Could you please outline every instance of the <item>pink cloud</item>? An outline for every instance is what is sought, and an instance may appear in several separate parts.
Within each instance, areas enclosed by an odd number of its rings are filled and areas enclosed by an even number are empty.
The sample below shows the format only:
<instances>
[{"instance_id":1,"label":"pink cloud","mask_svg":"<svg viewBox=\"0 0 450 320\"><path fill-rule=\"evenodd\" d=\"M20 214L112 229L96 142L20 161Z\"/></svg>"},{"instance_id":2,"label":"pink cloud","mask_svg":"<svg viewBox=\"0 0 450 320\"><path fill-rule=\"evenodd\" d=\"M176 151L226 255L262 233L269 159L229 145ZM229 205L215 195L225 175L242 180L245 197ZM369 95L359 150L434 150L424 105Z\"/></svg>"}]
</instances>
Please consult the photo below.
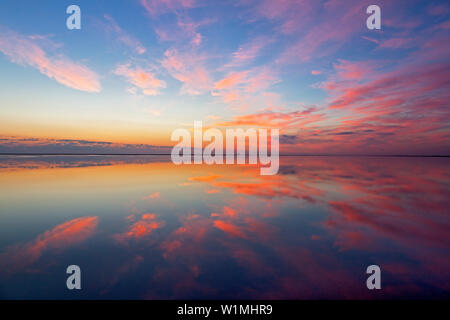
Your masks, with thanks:
<instances>
[{"instance_id":1,"label":"pink cloud","mask_svg":"<svg viewBox=\"0 0 450 320\"><path fill-rule=\"evenodd\" d=\"M181 54L175 49L170 49L165 52L165 57L161 63L174 78L183 83L181 89L181 93L191 95L198 95L209 91L213 85L208 71L202 64L203 56L196 56L189 54Z\"/></svg>"},{"instance_id":2,"label":"pink cloud","mask_svg":"<svg viewBox=\"0 0 450 320\"><path fill-rule=\"evenodd\" d=\"M241 46L237 51L233 53L233 58L238 61L243 62L250 61L254 59L265 45L267 44L267 39L257 39L252 41L252 43L247 46Z\"/></svg>"},{"instance_id":3,"label":"pink cloud","mask_svg":"<svg viewBox=\"0 0 450 320\"><path fill-rule=\"evenodd\" d=\"M240 66L253 61L257 57L261 54L262 49L263 49L274 41L273 37L261 36L256 38L249 41L249 42L242 45L234 52L233 51L231 62L225 65L226 68Z\"/></svg>"},{"instance_id":4,"label":"pink cloud","mask_svg":"<svg viewBox=\"0 0 450 320\"><path fill-rule=\"evenodd\" d=\"M367 62L353 62L341 59L338 63L334 64L334 69L336 70L336 74L340 81L355 80L360 80L365 79L368 74L372 71L372 67L371 63Z\"/></svg>"},{"instance_id":5,"label":"pink cloud","mask_svg":"<svg viewBox=\"0 0 450 320\"><path fill-rule=\"evenodd\" d=\"M218 122L214 124L220 127L247 126L272 128L286 128L294 126L299 128L308 124L318 122L324 119L322 113L317 113L318 110L314 108L306 108L306 110L289 112L281 112L265 111L257 113L236 116L232 119L234 120Z\"/></svg>"},{"instance_id":6,"label":"pink cloud","mask_svg":"<svg viewBox=\"0 0 450 320\"><path fill-rule=\"evenodd\" d=\"M278 63L298 63L310 60L317 51L321 56L335 50L338 43L341 43L359 30L359 20L365 18L362 16L363 10L362 4L355 1L338 2L334 1L280 0L280 1L263 0L261 1L245 1L240 4L248 8L249 22L262 19L268 20L272 23L273 32L282 34L290 37L291 43L285 47L281 55L277 60ZM325 43L329 44L326 51L320 50Z\"/></svg>"},{"instance_id":7,"label":"pink cloud","mask_svg":"<svg viewBox=\"0 0 450 320\"><path fill-rule=\"evenodd\" d=\"M265 91L280 81L275 70L268 67L256 67L251 69L237 72L231 72L219 81L215 83L214 89L211 93L211 95L221 97L224 103L229 104L234 109L241 111L245 110L251 107L270 104L274 94Z\"/></svg>"},{"instance_id":8,"label":"pink cloud","mask_svg":"<svg viewBox=\"0 0 450 320\"><path fill-rule=\"evenodd\" d=\"M68 87L82 91L93 92L100 92L101 86L97 74L84 65L72 61L68 58L61 54L51 57L37 43L37 41L0 26L0 51L4 54L9 57L12 62L22 65L27 65L37 69L43 74Z\"/></svg>"},{"instance_id":9,"label":"pink cloud","mask_svg":"<svg viewBox=\"0 0 450 320\"><path fill-rule=\"evenodd\" d=\"M303 144L303 149L313 147L329 151L336 150L339 145L341 152L358 153L358 149L368 153L443 153L448 142L448 135L445 130L449 115L447 105L449 94L444 88L448 87L448 63L441 61L446 54L446 50L438 50L434 47L432 55L427 54L427 46L423 46L422 53L416 53L398 68L388 73L376 70L383 68L383 62L377 66L372 62L358 62L342 61L334 66L336 73L329 76L329 80L323 83L331 98L329 105L331 111L326 114L335 124L326 128L318 128L314 131L302 133L304 141L311 141L308 145ZM338 113L340 117L330 118Z\"/></svg>"},{"instance_id":10,"label":"pink cloud","mask_svg":"<svg viewBox=\"0 0 450 320\"><path fill-rule=\"evenodd\" d=\"M215 83L215 88L219 90L232 88L238 84L242 83L245 79L247 75L248 71L245 71L241 72L234 72L230 74L226 77L219 81Z\"/></svg>"},{"instance_id":11,"label":"pink cloud","mask_svg":"<svg viewBox=\"0 0 450 320\"><path fill-rule=\"evenodd\" d=\"M245 89L247 92L251 92L260 94L260 92L267 89L273 85L281 81L275 74L276 72L275 70L267 67L259 68L253 70L253 74L248 78L247 83L248 83Z\"/></svg>"},{"instance_id":12,"label":"pink cloud","mask_svg":"<svg viewBox=\"0 0 450 320\"><path fill-rule=\"evenodd\" d=\"M119 65L114 71L115 75L120 75L125 77L129 83L136 87L140 89L144 95L155 95L159 94L160 89L166 88L166 84L164 80L157 79L153 73L147 70L142 69L138 67L134 68L129 64L125 64L123 65Z\"/></svg>"},{"instance_id":13,"label":"pink cloud","mask_svg":"<svg viewBox=\"0 0 450 320\"><path fill-rule=\"evenodd\" d=\"M445 58L448 53L444 35L435 32L433 38L419 36L417 40L422 49L413 53L389 72L384 71L391 61L355 61L339 60L333 65L335 73L327 72L327 80L318 86L326 90L329 96L328 107L314 108L309 111L275 112L269 110L235 116L231 120L214 123L216 126L231 127L242 126L283 128L284 132L280 139L282 153L316 153L338 154L343 153L358 154L362 153L377 154L447 154L446 150L449 145L447 124L450 118L447 105L450 98L448 92L448 64ZM228 82L234 85L233 89L220 92L225 98L227 94L241 93L240 89L247 85L246 80Z\"/></svg>"},{"instance_id":14,"label":"pink cloud","mask_svg":"<svg viewBox=\"0 0 450 320\"><path fill-rule=\"evenodd\" d=\"M202 40L202 35L199 33L195 33L195 34L192 40L192 43L196 45L200 45L200 44Z\"/></svg>"},{"instance_id":15,"label":"pink cloud","mask_svg":"<svg viewBox=\"0 0 450 320\"><path fill-rule=\"evenodd\" d=\"M202 36L198 31L199 28L203 26L208 25L214 22L216 20L212 19L206 19L196 22L193 21L187 18L182 19L178 18L177 25L180 28L181 32L180 38L185 38L183 39L190 38L191 40L191 44L198 46L201 44L203 38Z\"/></svg>"}]
</instances>

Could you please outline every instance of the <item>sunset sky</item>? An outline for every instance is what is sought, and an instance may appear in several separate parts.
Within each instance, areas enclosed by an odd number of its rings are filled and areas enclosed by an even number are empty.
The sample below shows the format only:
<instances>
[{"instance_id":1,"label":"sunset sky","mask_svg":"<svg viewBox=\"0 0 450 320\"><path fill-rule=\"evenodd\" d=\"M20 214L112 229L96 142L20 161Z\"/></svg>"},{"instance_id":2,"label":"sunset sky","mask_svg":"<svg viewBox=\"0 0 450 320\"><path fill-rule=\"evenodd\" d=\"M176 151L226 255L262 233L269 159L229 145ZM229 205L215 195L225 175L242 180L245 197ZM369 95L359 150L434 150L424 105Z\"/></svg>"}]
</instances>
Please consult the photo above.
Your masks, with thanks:
<instances>
[{"instance_id":1,"label":"sunset sky","mask_svg":"<svg viewBox=\"0 0 450 320\"><path fill-rule=\"evenodd\" d=\"M204 0L46 1L2 0L0 7L0 152L170 152L170 135L175 128L192 128L194 120L202 120L207 127L280 128L281 153L289 154L401 154L450 155L450 5L445 1L262 0L210 1ZM68 30L66 8L72 4L80 5L82 16L82 30ZM381 6L381 30L368 30L366 9L371 3Z\"/></svg>"}]
</instances>

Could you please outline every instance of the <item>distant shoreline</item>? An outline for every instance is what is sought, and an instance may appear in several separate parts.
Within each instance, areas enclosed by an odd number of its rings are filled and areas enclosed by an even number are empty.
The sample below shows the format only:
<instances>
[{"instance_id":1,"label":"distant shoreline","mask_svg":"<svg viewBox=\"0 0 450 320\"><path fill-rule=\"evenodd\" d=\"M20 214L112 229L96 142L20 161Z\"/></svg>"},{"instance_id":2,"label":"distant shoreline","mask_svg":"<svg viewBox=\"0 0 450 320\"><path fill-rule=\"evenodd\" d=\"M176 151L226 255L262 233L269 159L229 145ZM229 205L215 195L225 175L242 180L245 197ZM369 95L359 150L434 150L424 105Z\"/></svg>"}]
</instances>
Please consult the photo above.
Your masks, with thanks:
<instances>
[{"instance_id":1,"label":"distant shoreline","mask_svg":"<svg viewBox=\"0 0 450 320\"><path fill-rule=\"evenodd\" d=\"M145 154L123 153L61 153L0 153L0 156L169 156L172 154ZM391 155L387 154L375 155L344 154L338 154L340 155L332 154L280 154L280 156L289 157L289 156L298 157L445 157L450 157L450 155Z\"/></svg>"}]
</instances>

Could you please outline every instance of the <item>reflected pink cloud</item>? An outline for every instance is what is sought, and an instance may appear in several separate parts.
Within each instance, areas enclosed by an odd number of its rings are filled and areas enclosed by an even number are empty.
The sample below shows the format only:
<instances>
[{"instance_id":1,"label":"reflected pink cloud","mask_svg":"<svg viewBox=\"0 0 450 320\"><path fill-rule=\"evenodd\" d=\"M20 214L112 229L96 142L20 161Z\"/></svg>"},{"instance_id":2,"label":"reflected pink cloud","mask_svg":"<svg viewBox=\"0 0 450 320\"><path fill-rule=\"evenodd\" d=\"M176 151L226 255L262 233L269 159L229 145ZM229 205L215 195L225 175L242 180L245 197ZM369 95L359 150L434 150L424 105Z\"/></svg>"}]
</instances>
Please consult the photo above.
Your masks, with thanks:
<instances>
[{"instance_id":1,"label":"reflected pink cloud","mask_svg":"<svg viewBox=\"0 0 450 320\"><path fill-rule=\"evenodd\" d=\"M205 190L205 193L210 194L216 194L221 192L220 190L216 189L208 189L210 190Z\"/></svg>"},{"instance_id":2,"label":"reflected pink cloud","mask_svg":"<svg viewBox=\"0 0 450 320\"><path fill-rule=\"evenodd\" d=\"M196 181L205 182L217 180L217 179L223 177L220 175L209 175L205 176L191 177L190 176L189 181Z\"/></svg>"},{"instance_id":3,"label":"reflected pink cloud","mask_svg":"<svg viewBox=\"0 0 450 320\"><path fill-rule=\"evenodd\" d=\"M293 248L281 249L285 246L279 243L279 231L261 218L259 214L241 211L242 203L233 201L233 207L225 206L220 213L212 213L209 218L196 214L182 218L183 226L176 230L169 239L163 245L164 255L168 261L176 261L179 268L171 271L176 274L183 274L183 278L191 279L190 284L192 290L208 290L193 280L203 273L204 268L201 262L205 256L214 259L215 252L219 251L223 255L232 257L245 274L250 274L256 279L270 275L271 290L255 290L254 285L242 288L238 296L257 298L275 299L280 297L301 298L319 296L329 289L342 297L349 296L357 289L357 284L343 266L331 273L328 267L331 264L335 266L340 264L334 258L316 254L307 249ZM256 244L272 252L272 262L252 247ZM168 281L162 268L155 276L158 281ZM183 296L189 296L189 292L181 291L177 288L172 289ZM213 228L221 229L225 235L214 233ZM290 266L289 271L280 272L286 265ZM317 273L321 274L322 280L317 279ZM302 279L301 283L292 279ZM185 265L184 270L179 264Z\"/></svg>"},{"instance_id":4,"label":"reflected pink cloud","mask_svg":"<svg viewBox=\"0 0 450 320\"><path fill-rule=\"evenodd\" d=\"M411 164L405 163L400 159L391 165L392 171L386 172L381 160L374 159L365 163L361 160L348 162L346 157L339 161L329 161L325 158L314 158L310 160L304 157L301 162L287 166L299 179L289 179L289 175L282 175L269 178L259 176L255 170L252 182L233 182L233 176L226 179L199 179L198 182L209 184L215 188L230 189L237 194L248 196L255 196L265 199L273 199L284 197L301 200L311 199L311 203L318 202L331 206L339 215L335 217L331 216L326 225L330 227L343 227L344 222L358 230L360 225L385 236L397 236L409 242L416 236L422 241L426 240L437 246L446 245L450 242L450 238L441 236L449 234L447 228L439 218L446 215L446 200L450 194L448 190L444 188L440 180L448 175L442 166L437 166L421 173L419 177L410 175L408 167L415 168L414 160ZM351 201L326 201L328 193L326 186L332 180L333 188L346 197L350 197ZM223 211L224 216L232 217L236 215L236 211L226 206ZM409 194L408 198L399 201L398 194ZM434 212L434 216L418 214L422 211ZM356 232L348 232L349 237L357 237ZM399 219L408 221L407 225L399 223ZM426 198L421 197L425 193L433 196ZM214 212L215 217L222 215ZM246 173L253 173L251 169ZM366 170L370 166L371 170Z\"/></svg>"},{"instance_id":5,"label":"reflected pink cloud","mask_svg":"<svg viewBox=\"0 0 450 320\"><path fill-rule=\"evenodd\" d=\"M160 192L155 192L153 193L143 197L143 200L147 200L158 199L161 197Z\"/></svg>"},{"instance_id":6,"label":"reflected pink cloud","mask_svg":"<svg viewBox=\"0 0 450 320\"><path fill-rule=\"evenodd\" d=\"M63 223L50 230L43 233L34 240L27 243L10 246L0 256L1 270L7 273L14 273L26 270L34 264L45 253L52 251L58 251L66 249L74 245L84 241L93 235L97 227L98 221L98 217L81 217Z\"/></svg>"},{"instance_id":7,"label":"reflected pink cloud","mask_svg":"<svg viewBox=\"0 0 450 320\"><path fill-rule=\"evenodd\" d=\"M256 171L254 172L249 170L245 173L250 176L247 182L240 182L240 176L236 176L230 175L225 178L225 177L213 175L209 176L191 177L188 180L207 184L214 188L213 190L224 190L228 189L232 191L236 194L251 196L256 196L267 199L280 198L284 197L305 200L309 202L314 202L316 197L321 197L324 193L321 189L314 186L306 181L304 182L293 181L284 176L268 177L258 175ZM230 215L234 212L229 207L225 207L225 212Z\"/></svg>"},{"instance_id":8,"label":"reflected pink cloud","mask_svg":"<svg viewBox=\"0 0 450 320\"><path fill-rule=\"evenodd\" d=\"M138 239L146 237L154 232L154 230L162 228L164 225L164 221L157 221L157 215L153 213L142 213L136 222L136 215L132 215L132 217L127 217L126 220L133 222L127 229L128 230L122 233L116 234L112 237L118 242L126 244L131 240Z\"/></svg>"},{"instance_id":9,"label":"reflected pink cloud","mask_svg":"<svg viewBox=\"0 0 450 320\"><path fill-rule=\"evenodd\" d=\"M215 220L214 222L214 226L219 229L230 235L230 236L242 238L246 238L245 232L238 226L234 225L231 223L220 220Z\"/></svg>"},{"instance_id":10,"label":"reflected pink cloud","mask_svg":"<svg viewBox=\"0 0 450 320\"><path fill-rule=\"evenodd\" d=\"M445 221L450 190L442 182L450 177L446 168L446 159L437 160L434 166L418 166L420 159L390 159L390 167L383 165L384 158L369 158L349 161L349 158L329 158L314 157L285 159L280 169L281 174L266 181L249 167L242 175L248 181L253 174L252 183L224 181L236 179L230 176L213 179L200 179L196 182L224 189L231 188L235 193L245 197L252 196L271 203L281 196L295 199L299 208L304 207L305 195L313 196L313 204L330 208L328 217L317 225L326 233L308 235L309 240L317 242L319 246L331 240L339 252L356 251L378 253L396 252L394 248L386 247L385 242L394 243L415 263L402 265L402 269L394 268L386 261L385 273L410 281L425 269L433 274L448 277L450 261L447 257L432 254L427 248L444 249L450 245L450 227ZM285 245L275 243L281 238L278 230L263 220L268 217L253 201L252 208L244 213L241 208L248 208L248 203L233 204L214 211L209 218L199 218L203 226L202 234L208 234L208 228L217 228L224 232L225 237L218 237L218 241L239 264L253 274L272 274L271 264L255 251L246 247L254 242L274 250L283 261L280 265L289 265L294 268L276 280L272 291L262 293L248 287L246 293L259 298L304 297L320 296L331 287L334 295L342 297L353 297L356 291L362 299L367 292L360 291L358 283L345 267L333 259L333 254L327 256L305 249L282 249ZM193 252L183 245L191 242L186 239L177 239L178 258L187 252L192 255L208 253L198 248L198 241ZM390 287L389 294L395 296L410 292L420 292L420 287L412 288L401 283ZM424 281L448 291L449 283L436 284L434 277ZM341 200L329 201L330 191ZM303 279L300 286L291 279ZM212 237L203 236L196 241ZM331 272L329 265L335 266ZM308 288L307 293L301 288ZM240 238L239 244L235 243Z\"/></svg>"},{"instance_id":11,"label":"reflected pink cloud","mask_svg":"<svg viewBox=\"0 0 450 320\"><path fill-rule=\"evenodd\" d=\"M378 262L383 270L386 298L410 294L420 296L430 288L438 293L449 289L449 284L441 279L449 278L450 260L443 252L450 244L450 227L446 221L450 191L446 183L450 177L447 158L339 157L282 157L279 175L268 177L260 176L257 166L245 166L221 169L214 174L214 168L206 165L194 168L195 175L184 174L171 184L181 193L194 192L202 199L201 206L171 199L172 206L155 209L156 203L141 198L149 188L145 182L136 194L135 200L128 202L130 214L124 215L110 231L114 237L108 236L102 246L110 246L104 256L115 261L110 276L101 279L103 297L114 296L127 283L139 279L139 293L148 298L190 298L209 294L215 297L283 299L316 298L374 298L364 285L364 265ZM69 222L47 232L28 244L17 247L32 256L27 260L37 262L32 252L50 252L47 248L61 246L65 248L87 236L80 231L73 231L75 241L64 243L57 234L71 227ZM236 278L238 285L227 286L228 276ZM212 188L221 192L213 196L202 192ZM21 270L29 271L34 265L29 261ZM111 257L109 249L116 250L118 256L116 260ZM177 186L187 180L194 188ZM0 261L9 261L11 256L2 255ZM421 281L420 285L408 286L417 279ZM16 262L22 257L14 250ZM89 270L96 270L96 266L91 265ZM123 173L117 178L123 182ZM127 169L121 164L121 172ZM46 247L39 242L48 242Z\"/></svg>"}]
</instances>

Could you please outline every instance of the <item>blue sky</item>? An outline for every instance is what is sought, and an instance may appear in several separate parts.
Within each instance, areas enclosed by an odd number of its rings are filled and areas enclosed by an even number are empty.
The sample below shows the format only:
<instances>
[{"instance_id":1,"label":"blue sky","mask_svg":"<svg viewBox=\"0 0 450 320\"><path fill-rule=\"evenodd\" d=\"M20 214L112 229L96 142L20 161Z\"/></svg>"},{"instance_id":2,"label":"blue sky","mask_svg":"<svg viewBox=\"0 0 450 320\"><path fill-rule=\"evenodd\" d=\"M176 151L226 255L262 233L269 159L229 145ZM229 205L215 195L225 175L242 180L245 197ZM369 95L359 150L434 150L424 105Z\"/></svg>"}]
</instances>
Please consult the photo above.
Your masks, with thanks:
<instances>
[{"instance_id":1,"label":"blue sky","mask_svg":"<svg viewBox=\"0 0 450 320\"><path fill-rule=\"evenodd\" d=\"M449 5L443 1L378 1L382 15L382 30L367 30L366 25L368 1L303 1L299 0L261 1L144 0L128 1L20 1L3 1L0 5L0 103L1 134L4 142L0 150L13 151L15 147L26 148L21 141L31 137L40 139L40 145L51 145L54 151L64 147L54 141L72 139L129 144L170 145L170 132L176 128L192 126L194 120L203 120L207 126L227 127L236 126L281 127L289 142L281 148L289 153L364 153L441 154L449 151L448 113L449 23ZM68 30L66 8L75 3L81 8L82 30Z\"/></svg>"}]
</instances>

